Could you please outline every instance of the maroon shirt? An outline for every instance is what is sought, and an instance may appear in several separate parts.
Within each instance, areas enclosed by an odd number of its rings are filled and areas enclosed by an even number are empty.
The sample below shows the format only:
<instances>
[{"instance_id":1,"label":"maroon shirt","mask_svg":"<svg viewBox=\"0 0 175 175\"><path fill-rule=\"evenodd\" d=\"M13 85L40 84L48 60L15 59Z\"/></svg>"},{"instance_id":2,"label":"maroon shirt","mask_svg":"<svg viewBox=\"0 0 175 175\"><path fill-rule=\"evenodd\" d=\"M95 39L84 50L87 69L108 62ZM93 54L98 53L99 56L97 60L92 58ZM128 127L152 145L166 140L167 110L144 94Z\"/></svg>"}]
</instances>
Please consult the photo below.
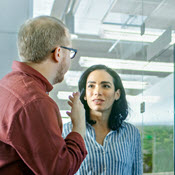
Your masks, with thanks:
<instances>
[{"instance_id":1,"label":"maroon shirt","mask_svg":"<svg viewBox=\"0 0 175 175\"><path fill-rule=\"evenodd\" d=\"M62 122L59 110L57 104L45 93L52 90L52 86L44 76L29 66L23 63L15 61L12 67L13 71L0 80L0 175L25 175L29 174L46 175L61 175L74 174L78 169L81 163L85 158L87 153L83 139L79 133L72 132L67 136L65 140L62 137Z\"/></svg>"}]
</instances>

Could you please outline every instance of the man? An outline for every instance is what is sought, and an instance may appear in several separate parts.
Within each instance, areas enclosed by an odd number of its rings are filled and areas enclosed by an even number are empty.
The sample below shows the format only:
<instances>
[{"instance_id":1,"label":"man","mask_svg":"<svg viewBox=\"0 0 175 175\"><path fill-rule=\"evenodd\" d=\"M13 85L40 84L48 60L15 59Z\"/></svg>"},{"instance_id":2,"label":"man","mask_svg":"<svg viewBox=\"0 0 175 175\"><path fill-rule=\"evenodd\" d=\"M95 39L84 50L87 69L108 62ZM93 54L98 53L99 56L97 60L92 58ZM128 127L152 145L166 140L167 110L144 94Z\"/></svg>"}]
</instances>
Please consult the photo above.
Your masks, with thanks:
<instances>
[{"instance_id":1,"label":"man","mask_svg":"<svg viewBox=\"0 0 175 175\"><path fill-rule=\"evenodd\" d=\"M62 122L59 110L55 102L47 95L52 89L54 84L61 82L70 65L70 53L72 58L76 55L76 50L71 48L71 43L68 30L63 23L55 18L47 16L36 17L25 22L21 27L18 34L18 51L22 62L13 61L12 72L6 75L0 82L0 168L0 175L25 175L29 174L46 175L61 175L74 174L78 169L81 163L86 156L87 152L84 143L83 138L85 134L85 111L79 99L79 93L73 93L73 95L69 97L70 101L69 102L72 108L68 114L71 118L73 125L72 131L64 140L61 135L62 131Z\"/></svg>"}]
</instances>

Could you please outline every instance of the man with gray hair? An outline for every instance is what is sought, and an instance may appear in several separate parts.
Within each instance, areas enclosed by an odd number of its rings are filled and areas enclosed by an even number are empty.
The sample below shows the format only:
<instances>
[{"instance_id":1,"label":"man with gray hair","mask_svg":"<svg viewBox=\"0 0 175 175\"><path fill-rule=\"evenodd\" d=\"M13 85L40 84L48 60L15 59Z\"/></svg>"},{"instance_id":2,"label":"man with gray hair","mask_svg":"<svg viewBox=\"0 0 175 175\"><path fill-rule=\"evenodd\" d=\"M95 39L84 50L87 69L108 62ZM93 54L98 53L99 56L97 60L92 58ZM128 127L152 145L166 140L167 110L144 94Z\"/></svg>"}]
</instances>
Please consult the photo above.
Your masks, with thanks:
<instances>
[{"instance_id":1,"label":"man with gray hair","mask_svg":"<svg viewBox=\"0 0 175 175\"><path fill-rule=\"evenodd\" d=\"M62 133L62 122L59 109L55 102L47 95L52 89L54 84L59 83L64 79L64 75L68 70L70 66L70 59L74 57L76 53L76 49L71 48L71 43L69 31L61 21L53 17L45 16L41 16L26 21L21 27L18 34L18 51L22 62L14 61L12 67L13 71L0 80L0 167L0 174L5 175L26 175L30 174L45 175L60 175L75 174L87 153L83 139L85 135L85 112L83 106L80 101L78 92L72 94L69 98L69 104L71 107L71 112L66 112L71 118L73 125L72 131L64 140L61 135Z\"/></svg>"}]
</instances>

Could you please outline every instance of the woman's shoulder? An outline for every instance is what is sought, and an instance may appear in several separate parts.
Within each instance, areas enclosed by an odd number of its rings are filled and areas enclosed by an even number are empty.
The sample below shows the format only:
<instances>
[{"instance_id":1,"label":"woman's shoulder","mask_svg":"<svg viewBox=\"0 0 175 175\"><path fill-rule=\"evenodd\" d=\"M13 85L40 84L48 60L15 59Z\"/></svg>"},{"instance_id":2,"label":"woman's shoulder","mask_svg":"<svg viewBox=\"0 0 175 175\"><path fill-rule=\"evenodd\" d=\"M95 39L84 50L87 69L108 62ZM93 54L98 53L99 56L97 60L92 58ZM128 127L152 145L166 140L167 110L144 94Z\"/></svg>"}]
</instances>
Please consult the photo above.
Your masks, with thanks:
<instances>
[{"instance_id":1,"label":"woman's shoulder","mask_svg":"<svg viewBox=\"0 0 175 175\"><path fill-rule=\"evenodd\" d=\"M124 128L128 131L134 133L132 132L136 133L139 133L139 129L137 127L130 123L125 121L123 121L122 126Z\"/></svg>"}]
</instances>

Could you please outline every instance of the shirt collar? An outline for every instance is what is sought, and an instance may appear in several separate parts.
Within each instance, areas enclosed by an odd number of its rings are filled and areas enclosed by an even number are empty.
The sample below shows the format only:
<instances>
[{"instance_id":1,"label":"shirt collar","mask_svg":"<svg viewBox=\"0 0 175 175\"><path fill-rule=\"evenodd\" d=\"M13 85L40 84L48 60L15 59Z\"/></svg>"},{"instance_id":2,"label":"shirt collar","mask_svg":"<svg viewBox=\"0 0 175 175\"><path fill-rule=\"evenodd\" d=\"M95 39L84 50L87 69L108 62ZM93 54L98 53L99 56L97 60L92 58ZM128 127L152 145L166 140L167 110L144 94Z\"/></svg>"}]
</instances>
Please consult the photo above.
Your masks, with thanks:
<instances>
[{"instance_id":1,"label":"shirt collar","mask_svg":"<svg viewBox=\"0 0 175 175\"><path fill-rule=\"evenodd\" d=\"M44 88L45 92L50 92L53 88L53 87L47 79L40 73L36 70L26 64L22 62L16 61L14 61L12 65L13 72L14 71L19 71L24 73L29 76L33 77L39 84L40 82L41 87Z\"/></svg>"},{"instance_id":2,"label":"shirt collar","mask_svg":"<svg viewBox=\"0 0 175 175\"><path fill-rule=\"evenodd\" d=\"M122 128L125 128L126 127L126 123L123 121L121 125ZM87 121L86 123L87 127L93 128L92 127Z\"/></svg>"}]
</instances>

